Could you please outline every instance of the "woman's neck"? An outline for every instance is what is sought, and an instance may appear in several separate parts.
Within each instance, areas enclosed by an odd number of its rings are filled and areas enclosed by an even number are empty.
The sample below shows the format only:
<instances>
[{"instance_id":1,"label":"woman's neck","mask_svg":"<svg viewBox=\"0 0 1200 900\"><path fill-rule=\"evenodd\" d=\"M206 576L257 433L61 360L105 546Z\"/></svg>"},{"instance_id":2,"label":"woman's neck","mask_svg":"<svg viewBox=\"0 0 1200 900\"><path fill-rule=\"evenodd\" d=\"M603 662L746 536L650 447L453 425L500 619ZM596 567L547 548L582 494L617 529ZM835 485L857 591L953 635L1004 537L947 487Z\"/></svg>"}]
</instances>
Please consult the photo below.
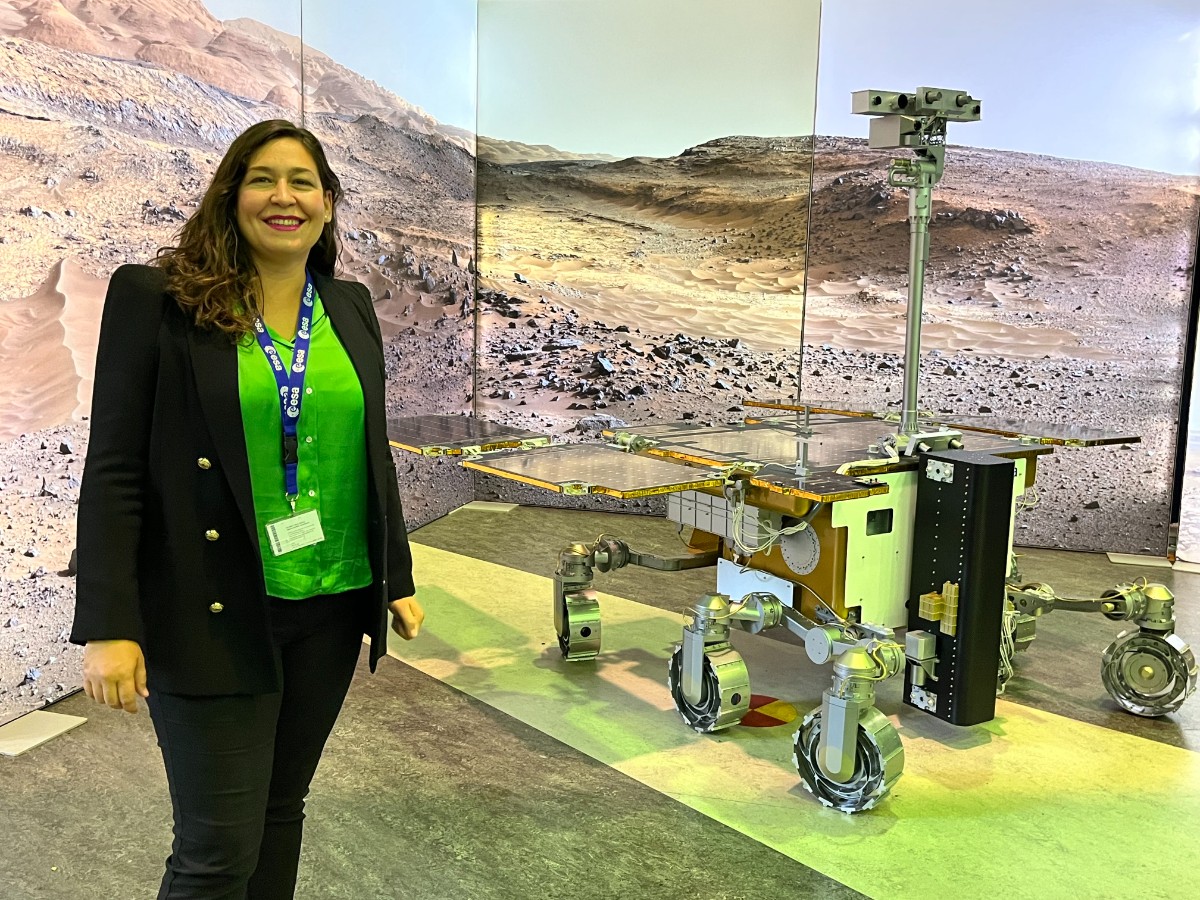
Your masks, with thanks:
<instances>
[{"instance_id":1,"label":"woman's neck","mask_svg":"<svg viewBox=\"0 0 1200 900\"><path fill-rule=\"evenodd\" d=\"M273 269L260 264L258 267L261 311L264 322L279 334L289 337L294 334L300 302L300 296L306 282L306 274L304 266L291 266L286 269Z\"/></svg>"}]
</instances>

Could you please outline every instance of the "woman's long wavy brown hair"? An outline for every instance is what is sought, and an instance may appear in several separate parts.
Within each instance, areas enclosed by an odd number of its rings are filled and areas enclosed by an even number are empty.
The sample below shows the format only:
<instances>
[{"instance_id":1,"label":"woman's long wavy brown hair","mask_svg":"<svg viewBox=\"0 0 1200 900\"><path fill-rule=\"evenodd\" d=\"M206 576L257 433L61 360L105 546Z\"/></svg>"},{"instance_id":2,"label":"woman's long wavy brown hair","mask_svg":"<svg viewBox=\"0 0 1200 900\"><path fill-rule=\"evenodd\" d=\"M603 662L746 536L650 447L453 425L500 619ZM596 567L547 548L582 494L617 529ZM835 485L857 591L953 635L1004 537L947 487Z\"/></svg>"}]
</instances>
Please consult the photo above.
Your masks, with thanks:
<instances>
[{"instance_id":1,"label":"woman's long wavy brown hair","mask_svg":"<svg viewBox=\"0 0 1200 900\"><path fill-rule=\"evenodd\" d=\"M332 192L334 212L308 256L307 267L314 272L332 276L339 253L336 208L344 193L339 179L330 167L320 142L311 132L283 119L264 121L251 126L231 143L196 211L180 229L177 246L160 248L153 262L167 273L167 288L184 312L190 314L198 327L220 330L236 340L252 332L257 308L257 272L238 227L236 210L239 190L252 155L265 144L284 137L298 140L314 159L322 190Z\"/></svg>"}]
</instances>

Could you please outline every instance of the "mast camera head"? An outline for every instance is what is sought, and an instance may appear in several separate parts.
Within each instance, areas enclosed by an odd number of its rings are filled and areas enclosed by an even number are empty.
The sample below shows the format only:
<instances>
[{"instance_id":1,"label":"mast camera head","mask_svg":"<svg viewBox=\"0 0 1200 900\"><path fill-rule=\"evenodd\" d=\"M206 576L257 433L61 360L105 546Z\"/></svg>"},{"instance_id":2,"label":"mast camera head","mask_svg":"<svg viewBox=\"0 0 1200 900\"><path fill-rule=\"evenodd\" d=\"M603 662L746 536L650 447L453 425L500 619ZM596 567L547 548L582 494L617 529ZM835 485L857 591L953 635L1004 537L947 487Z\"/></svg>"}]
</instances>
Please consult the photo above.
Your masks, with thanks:
<instances>
[{"instance_id":1,"label":"mast camera head","mask_svg":"<svg viewBox=\"0 0 1200 900\"><path fill-rule=\"evenodd\" d=\"M903 92L872 90L855 91L852 95L852 113L877 116L898 115L912 117L936 116L951 121L967 122L980 120L981 114L981 102L964 91L927 87L921 87L912 92Z\"/></svg>"}]
</instances>

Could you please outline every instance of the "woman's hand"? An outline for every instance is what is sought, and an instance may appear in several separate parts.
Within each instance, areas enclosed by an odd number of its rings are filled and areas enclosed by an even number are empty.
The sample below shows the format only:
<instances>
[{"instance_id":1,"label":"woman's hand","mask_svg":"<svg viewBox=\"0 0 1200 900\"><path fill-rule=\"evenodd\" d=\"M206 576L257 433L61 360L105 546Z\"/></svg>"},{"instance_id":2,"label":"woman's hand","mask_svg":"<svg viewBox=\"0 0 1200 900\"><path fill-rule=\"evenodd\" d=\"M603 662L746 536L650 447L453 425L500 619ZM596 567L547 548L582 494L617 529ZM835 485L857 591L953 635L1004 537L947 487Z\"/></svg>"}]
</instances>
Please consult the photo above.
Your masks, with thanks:
<instances>
[{"instance_id":1,"label":"woman's hand","mask_svg":"<svg viewBox=\"0 0 1200 900\"><path fill-rule=\"evenodd\" d=\"M391 628L406 641L417 637L425 616L423 609L415 597L405 597L393 601L388 605L392 615Z\"/></svg>"},{"instance_id":2,"label":"woman's hand","mask_svg":"<svg viewBox=\"0 0 1200 900\"><path fill-rule=\"evenodd\" d=\"M84 652L83 667L83 689L89 697L114 709L123 709L131 714L138 711L137 696L148 697L146 668L142 651L138 642L127 640L87 641Z\"/></svg>"}]
</instances>

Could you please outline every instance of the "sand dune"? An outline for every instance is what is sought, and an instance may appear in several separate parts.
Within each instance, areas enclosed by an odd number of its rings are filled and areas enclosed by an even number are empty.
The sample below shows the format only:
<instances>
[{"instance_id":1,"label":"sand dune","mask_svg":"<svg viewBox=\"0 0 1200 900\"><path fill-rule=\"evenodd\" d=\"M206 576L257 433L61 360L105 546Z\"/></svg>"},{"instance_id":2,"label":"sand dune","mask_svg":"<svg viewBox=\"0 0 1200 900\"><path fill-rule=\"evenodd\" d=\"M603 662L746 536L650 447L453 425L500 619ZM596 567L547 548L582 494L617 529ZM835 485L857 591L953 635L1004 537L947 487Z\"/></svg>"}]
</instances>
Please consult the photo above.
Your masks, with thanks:
<instances>
[{"instance_id":1,"label":"sand dune","mask_svg":"<svg viewBox=\"0 0 1200 900\"><path fill-rule=\"evenodd\" d=\"M572 292L572 307L600 321L608 320L647 332L682 332L721 338L739 338L752 348L765 351L798 348L802 339L843 349L887 353L903 353L907 296L905 289L890 288L869 277L844 275L827 266L812 275L807 286L807 320L803 293L807 273L790 260L763 258L741 261L713 256L690 266L679 257L651 254L640 256L632 268L595 255L553 253L544 258L525 252L510 252L490 266L488 285L497 290L512 290L508 277L521 276L529 289L542 290L551 295L565 287ZM926 295L923 349L952 353L961 351L1029 359L1053 358L1112 359L1115 354L1101 347L1085 347L1072 330L1041 323L1034 329L996 317L996 308L1027 313L1046 311L1044 301L1027 295L1020 285L993 278L979 278L966 289L941 285L930 289Z\"/></svg>"},{"instance_id":2,"label":"sand dune","mask_svg":"<svg viewBox=\"0 0 1200 900\"><path fill-rule=\"evenodd\" d=\"M0 423L0 442L10 440L23 433L58 425L89 413L99 325L107 281L88 274L70 260L56 264L39 290L26 297L0 304L0 408L4 413Z\"/></svg>"},{"instance_id":3,"label":"sand dune","mask_svg":"<svg viewBox=\"0 0 1200 900\"><path fill-rule=\"evenodd\" d=\"M375 302L375 309L385 340L394 336L403 329L414 325L419 321L433 317L427 314L436 305L440 311L442 304L436 303L431 296L420 291L407 283L397 289L387 288L380 290L373 288L372 295L378 298ZM427 312L423 317L420 312Z\"/></svg>"},{"instance_id":4,"label":"sand dune","mask_svg":"<svg viewBox=\"0 0 1200 900\"><path fill-rule=\"evenodd\" d=\"M763 351L796 350L804 341L847 350L903 354L906 323L903 304L876 310L845 306L836 302L841 297L877 288L866 278L809 286L807 317L802 295L771 293L766 274L723 288L715 280L663 278L665 284L675 283L708 291L699 302L688 302L679 294L648 286L596 287L595 282L572 298L572 308L589 317L648 333L682 333L722 339L738 338L750 348ZM953 308L949 316L940 305L936 316L927 313L922 342L923 349L952 353L962 351L1024 359L1061 358L1112 359L1115 355L1100 349L1082 347L1076 334L1066 329L1042 326L1035 330L1004 323L966 305ZM582 286L582 281L563 279L563 275L584 273L588 267L576 259L571 267L525 266L524 278L533 279L553 273L559 285ZM511 286L490 278L483 283L491 289L504 290ZM903 295L896 291L879 291L900 301ZM749 280L756 285L751 291L743 287Z\"/></svg>"},{"instance_id":5,"label":"sand dune","mask_svg":"<svg viewBox=\"0 0 1200 900\"><path fill-rule=\"evenodd\" d=\"M969 294L946 287L925 293L922 349L951 353L961 351L1002 355L1017 359L1070 358L1097 360L1116 359L1116 354L1102 348L1084 346L1076 332L1040 323L1036 329L1004 321L995 316L996 306L1044 311L1045 302L1027 297L1003 283L984 279ZM807 297L809 311L804 336L809 343L829 344L842 349L903 353L907 312L907 291L882 287L866 277L840 279L828 278L809 286ZM846 304L847 299L867 299L867 303ZM884 310L871 309L871 303L885 306Z\"/></svg>"},{"instance_id":6,"label":"sand dune","mask_svg":"<svg viewBox=\"0 0 1200 900\"><path fill-rule=\"evenodd\" d=\"M695 287L739 293L781 294L802 295L805 277L803 268L788 260L774 259L757 259L750 263L735 263L723 258L701 261L699 266L688 267L680 261L676 266L666 259L655 261L663 264L662 277L667 281L676 283L686 287Z\"/></svg>"},{"instance_id":7,"label":"sand dune","mask_svg":"<svg viewBox=\"0 0 1200 900\"><path fill-rule=\"evenodd\" d=\"M1042 327L1033 331L999 322L984 320L926 322L922 330L922 351L937 350L944 353L971 352L986 355L1000 355L1015 359L1042 359L1046 358L1099 360L1116 358L1115 354L1081 347L1078 338L1071 332L1061 329ZM833 317L811 312L805 321L805 338L808 342L826 344L842 349L903 354L906 319L902 313L886 315L869 313L852 316Z\"/></svg>"}]
</instances>

